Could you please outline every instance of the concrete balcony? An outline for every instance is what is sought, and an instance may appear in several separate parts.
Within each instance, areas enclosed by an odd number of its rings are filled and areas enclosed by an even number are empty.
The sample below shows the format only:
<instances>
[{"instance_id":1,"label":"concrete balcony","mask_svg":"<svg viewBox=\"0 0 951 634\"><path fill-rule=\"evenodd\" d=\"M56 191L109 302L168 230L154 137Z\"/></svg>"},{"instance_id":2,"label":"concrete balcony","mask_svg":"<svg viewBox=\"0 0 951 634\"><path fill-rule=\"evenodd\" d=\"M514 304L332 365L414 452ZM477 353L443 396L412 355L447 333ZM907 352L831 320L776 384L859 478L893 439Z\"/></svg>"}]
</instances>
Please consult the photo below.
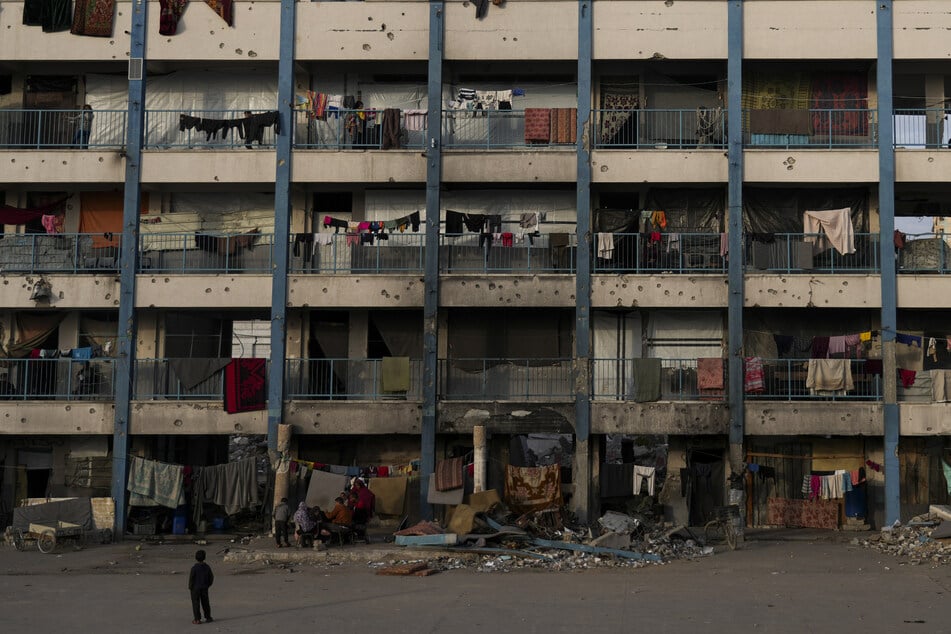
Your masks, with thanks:
<instances>
[{"instance_id":1,"label":"concrete balcony","mask_svg":"<svg viewBox=\"0 0 951 634\"><path fill-rule=\"evenodd\" d=\"M92 148L86 149L53 149L31 150L26 149L4 150L4 182L11 186L27 187L40 184L46 185L59 184L65 187L75 185L95 185L110 188L125 182L125 161L119 149Z\"/></svg>"},{"instance_id":2,"label":"concrete balcony","mask_svg":"<svg viewBox=\"0 0 951 634\"><path fill-rule=\"evenodd\" d=\"M728 289L726 275L709 274L652 274L596 274L592 276L591 293L592 306L596 308L629 307L660 307L679 308L685 305L726 308L728 300Z\"/></svg>"},{"instance_id":3,"label":"concrete balcony","mask_svg":"<svg viewBox=\"0 0 951 634\"><path fill-rule=\"evenodd\" d=\"M428 59L429 7L427 2L387 2L356 3L316 2L297 2L297 31L295 43L295 55L299 61L369 61L424 60ZM277 33L279 27L275 24L270 33Z\"/></svg>"},{"instance_id":4,"label":"concrete balcony","mask_svg":"<svg viewBox=\"0 0 951 634\"><path fill-rule=\"evenodd\" d=\"M38 436L43 435L100 434L113 434L115 411L113 401L29 401L0 401L0 435Z\"/></svg>"},{"instance_id":5,"label":"concrete balcony","mask_svg":"<svg viewBox=\"0 0 951 634\"><path fill-rule=\"evenodd\" d=\"M38 303L30 299L35 285L41 278L39 274L26 274L8 273L0 274L0 305L7 309L37 309L41 310L58 309L119 309L119 278L117 273L104 272L99 274L44 274L42 277L49 285L53 294L49 302Z\"/></svg>"},{"instance_id":6,"label":"concrete balcony","mask_svg":"<svg viewBox=\"0 0 951 634\"><path fill-rule=\"evenodd\" d=\"M473 3L445 3L445 60L493 60L576 60L578 49L578 3L564 0L546 0L506 4L502 7L490 6L486 16L477 21ZM428 25L428 16L417 24Z\"/></svg>"},{"instance_id":7,"label":"concrete balcony","mask_svg":"<svg viewBox=\"0 0 951 634\"><path fill-rule=\"evenodd\" d=\"M593 5L594 32L593 37L594 58L601 60L625 59L644 60L655 58L676 60L727 59L727 4L713 0L664 3L642 0L625 2L603 2Z\"/></svg>"},{"instance_id":8,"label":"concrete balcony","mask_svg":"<svg viewBox=\"0 0 951 634\"><path fill-rule=\"evenodd\" d=\"M422 405L419 401L392 400L380 401L305 401L292 399L285 407L284 423L294 425L294 435L322 434L345 435L400 434L418 435L421 431Z\"/></svg>"},{"instance_id":9,"label":"concrete balcony","mask_svg":"<svg viewBox=\"0 0 951 634\"><path fill-rule=\"evenodd\" d=\"M276 62L279 58L280 0L257 0L249 3L235 3L233 11L233 26L229 26L209 6L197 3L188 4L178 24L178 32L172 36L161 36L158 31L161 8L159 2L149 2L148 11L149 24L147 28L149 36L146 40L146 58L151 62L169 62L201 60L208 62L236 61L255 62ZM123 42L128 52L128 37L119 36L126 31L117 31L118 40Z\"/></svg>"},{"instance_id":10,"label":"concrete balcony","mask_svg":"<svg viewBox=\"0 0 951 634\"><path fill-rule=\"evenodd\" d=\"M694 402L662 401L643 403L620 401L606 401L594 400L592 404L591 431L596 434L658 434L681 435L720 435L729 433L729 409L724 402Z\"/></svg>"},{"instance_id":11,"label":"concrete balcony","mask_svg":"<svg viewBox=\"0 0 951 634\"><path fill-rule=\"evenodd\" d=\"M607 149L591 151L592 171L592 182L600 184L608 183L655 182L662 183L724 183L728 181L728 163L723 150L711 149L683 150L669 149Z\"/></svg>"},{"instance_id":12,"label":"concrete balcony","mask_svg":"<svg viewBox=\"0 0 951 634\"><path fill-rule=\"evenodd\" d=\"M874 183L878 181L878 152L873 149L841 149L837 148L815 149L787 148L765 149L745 149L744 156L745 183L801 184L806 183Z\"/></svg>"},{"instance_id":13,"label":"concrete balcony","mask_svg":"<svg viewBox=\"0 0 951 634\"><path fill-rule=\"evenodd\" d=\"M744 57L751 59L775 60L790 59L852 59L875 60L877 55L876 3L872 0L781 0L766 2L752 2L744 5Z\"/></svg>"},{"instance_id":14,"label":"concrete balcony","mask_svg":"<svg viewBox=\"0 0 951 634\"><path fill-rule=\"evenodd\" d=\"M172 400L133 401L129 429L129 434L142 435L222 435L239 433L246 434L267 434L267 410L229 414L223 408L221 399L211 400L176 401Z\"/></svg>"},{"instance_id":15,"label":"concrete balcony","mask_svg":"<svg viewBox=\"0 0 951 634\"><path fill-rule=\"evenodd\" d=\"M275 178L275 155L273 150L255 148L254 150L238 149L225 149L165 150L148 150L143 152L141 178L143 184L170 186L198 183L231 184L249 185L254 184L265 185L272 189Z\"/></svg>"},{"instance_id":16,"label":"concrete balcony","mask_svg":"<svg viewBox=\"0 0 951 634\"><path fill-rule=\"evenodd\" d=\"M136 280L136 308L188 307L198 309L230 308L237 309L255 307L270 308L272 278L270 274L139 274Z\"/></svg>"},{"instance_id":17,"label":"concrete balcony","mask_svg":"<svg viewBox=\"0 0 951 634\"><path fill-rule=\"evenodd\" d=\"M748 307L773 308L812 308L861 308L878 309L881 305L881 283L880 276L876 274L846 274L842 273L818 275L810 274L752 274L746 273L745 278L744 306Z\"/></svg>"},{"instance_id":18,"label":"concrete balcony","mask_svg":"<svg viewBox=\"0 0 951 634\"><path fill-rule=\"evenodd\" d=\"M895 3L893 7L893 41L895 58L901 60L941 59L945 60L951 57L951 43L946 36L951 27L951 13L946 2L942 0L908 0Z\"/></svg>"},{"instance_id":19,"label":"concrete balcony","mask_svg":"<svg viewBox=\"0 0 951 634\"><path fill-rule=\"evenodd\" d=\"M0 40L0 60L13 60L17 62L50 62L61 64L65 61L116 61L116 70L125 73L129 50L129 32L131 28L132 5L130 1L120 0L116 3L116 11L112 37L76 37L67 30L62 32L44 33L40 26L27 26L22 24L23 2L4 1L0 17L0 32L3 36ZM155 2L154 16L157 31L159 3Z\"/></svg>"},{"instance_id":20,"label":"concrete balcony","mask_svg":"<svg viewBox=\"0 0 951 634\"><path fill-rule=\"evenodd\" d=\"M883 405L879 402L844 402L812 401L781 402L749 401L745 403L745 433L749 436L793 436L802 435L879 436L883 434L882 419Z\"/></svg>"}]
</instances>

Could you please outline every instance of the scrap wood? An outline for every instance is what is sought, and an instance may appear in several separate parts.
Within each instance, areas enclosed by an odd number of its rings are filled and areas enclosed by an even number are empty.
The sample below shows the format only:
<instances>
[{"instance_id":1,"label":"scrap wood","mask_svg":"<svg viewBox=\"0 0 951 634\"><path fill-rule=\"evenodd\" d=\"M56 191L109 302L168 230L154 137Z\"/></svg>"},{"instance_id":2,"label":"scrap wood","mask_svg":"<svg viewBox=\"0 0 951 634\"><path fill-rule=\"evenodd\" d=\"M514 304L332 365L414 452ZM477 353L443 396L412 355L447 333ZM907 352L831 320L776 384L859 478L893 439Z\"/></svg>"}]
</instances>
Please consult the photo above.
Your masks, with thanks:
<instances>
[{"instance_id":1,"label":"scrap wood","mask_svg":"<svg viewBox=\"0 0 951 634\"><path fill-rule=\"evenodd\" d=\"M598 547L582 544L577 544L569 542L548 540L537 538L530 542L537 547L577 551L595 554L608 554L629 559L651 561L660 561L661 558L655 554L646 554L638 552L604 547Z\"/></svg>"},{"instance_id":2,"label":"scrap wood","mask_svg":"<svg viewBox=\"0 0 951 634\"><path fill-rule=\"evenodd\" d=\"M426 568L427 569L420 570L412 574L415 576L421 577L430 576L436 574L441 571L436 569Z\"/></svg>"},{"instance_id":3,"label":"scrap wood","mask_svg":"<svg viewBox=\"0 0 951 634\"><path fill-rule=\"evenodd\" d=\"M415 562L413 563L403 564L390 566L379 569L375 574L382 576L406 576L413 575L428 568L428 564L425 562Z\"/></svg>"},{"instance_id":4,"label":"scrap wood","mask_svg":"<svg viewBox=\"0 0 951 634\"><path fill-rule=\"evenodd\" d=\"M416 524L407 528L392 533L397 536L410 536L433 535L441 534L445 533L444 529L437 523L423 520Z\"/></svg>"}]
</instances>

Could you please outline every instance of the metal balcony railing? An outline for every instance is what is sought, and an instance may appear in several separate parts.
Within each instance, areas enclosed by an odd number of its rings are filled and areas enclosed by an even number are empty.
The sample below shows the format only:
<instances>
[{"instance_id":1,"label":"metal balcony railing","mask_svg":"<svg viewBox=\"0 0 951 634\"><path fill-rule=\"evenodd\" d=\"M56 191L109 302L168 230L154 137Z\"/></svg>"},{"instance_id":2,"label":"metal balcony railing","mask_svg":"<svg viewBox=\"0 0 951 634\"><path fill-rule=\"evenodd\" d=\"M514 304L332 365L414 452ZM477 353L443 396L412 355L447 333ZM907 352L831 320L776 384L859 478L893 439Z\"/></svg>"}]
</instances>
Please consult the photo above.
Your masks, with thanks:
<instances>
[{"instance_id":1,"label":"metal balcony railing","mask_svg":"<svg viewBox=\"0 0 951 634\"><path fill-rule=\"evenodd\" d=\"M575 269L575 249L566 246L562 247L552 246L548 235L542 235L526 238L515 244L513 234L509 233L505 239L494 239L489 235L468 234L444 234L440 236L440 270L445 273L573 273Z\"/></svg>"},{"instance_id":2,"label":"metal balcony railing","mask_svg":"<svg viewBox=\"0 0 951 634\"><path fill-rule=\"evenodd\" d=\"M145 111L144 146L147 149L198 148L227 149L256 148L271 148L275 146L275 130L273 126L264 127L260 143L250 141L246 110L175 110L149 109ZM264 111L256 108L253 113L258 114Z\"/></svg>"},{"instance_id":3,"label":"metal balcony railing","mask_svg":"<svg viewBox=\"0 0 951 634\"><path fill-rule=\"evenodd\" d=\"M369 233L349 236L345 233L323 234L300 234L291 237L291 249L290 270L295 273L322 273L327 274L350 273L394 274L417 273L423 271L425 235L418 233L400 233L396 231L387 234L387 240L381 240L378 235Z\"/></svg>"},{"instance_id":4,"label":"metal balcony railing","mask_svg":"<svg viewBox=\"0 0 951 634\"><path fill-rule=\"evenodd\" d=\"M0 359L0 400L114 400L115 362L110 358L83 360L62 357L60 358Z\"/></svg>"},{"instance_id":5,"label":"metal balcony railing","mask_svg":"<svg viewBox=\"0 0 951 634\"><path fill-rule=\"evenodd\" d=\"M592 111L592 137L596 149L691 149L706 148L721 149L726 147L727 140L726 131L727 112L721 109L698 108L694 109L597 109Z\"/></svg>"},{"instance_id":6,"label":"metal balcony railing","mask_svg":"<svg viewBox=\"0 0 951 634\"><path fill-rule=\"evenodd\" d=\"M554 147L574 148L575 142L561 139L550 134L547 141L526 140L525 129L525 110L445 110L442 114L442 139L443 147L451 149L496 149ZM569 131L570 138L575 138L577 131L573 129Z\"/></svg>"},{"instance_id":7,"label":"metal balcony railing","mask_svg":"<svg viewBox=\"0 0 951 634\"><path fill-rule=\"evenodd\" d=\"M951 111L944 109L895 109L893 121L894 143L896 148L928 149L951 148Z\"/></svg>"},{"instance_id":8,"label":"metal balcony railing","mask_svg":"<svg viewBox=\"0 0 951 634\"><path fill-rule=\"evenodd\" d=\"M285 398L296 400L421 400L422 359L410 359L409 391L384 391L382 359L286 359Z\"/></svg>"},{"instance_id":9,"label":"metal balcony railing","mask_svg":"<svg viewBox=\"0 0 951 634\"><path fill-rule=\"evenodd\" d=\"M43 149L123 148L125 144L127 110L93 110L90 118L89 112L81 109L58 110L38 109L0 109L0 148Z\"/></svg>"},{"instance_id":10,"label":"metal balcony railing","mask_svg":"<svg viewBox=\"0 0 951 634\"><path fill-rule=\"evenodd\" d=\"M653 272L676 273L726 273L727 259L721 256L721 238L719 233L681 233L669 232L655 235L634 233L594 234L592 247L593 269L595 273L632 273Z\"/></svg>"},{"instance_id":11,"label":"metal balcony railing","mask_svg":"<svg viewBox=\"0 0 951 634\"><path fill-rule=\"evenodd\" d=\"M877 110L865 108L842 109L824 108L825 109L758 111L772 113L776 121L756 124L751 121L751 114L748 109L743 112L744 128L743 132L744 146L758 148L876 148L878 141L878 129ZM797 119L792 125L801 131L797 134L775 132L771 130L789 130L791 116Z\"/></svg>"},{"instance_id":12,"label":"metal balcony railing","mask_svg":"<svg viewBox=\"0 0 951 634\"><path fill-rule=\"evenodd\" d=\"M751 392L747 386L745 398L751 400L814 400L853 401L858 400L869 401L882 400L882 375L867 371L868 360L862 359L847 360L851 371L853 388L846 390L818 390L808 386L808 375L809 359L763 359L763 391Z\"/></svg>"},{"instance_id":13,"label":"metal balcony railing","mask_svg":"<svg viewBox=\"0 0 951 634\"><path fill-rule=\"evenodd\" d=\"M574 397L571 360L566 358L456 358L438 360L439 386L439 398L446 400L494 400L519 401L570 400Z\"/></svg>"},{"instance_id":14,"label":"metal balcony railing","mask_svg":"<svg viewBox=\"0 0 951 634\"><path fill-rule=\"evenodd\" d=\"M273 252L273 235L257 233L146 233L140 234L139 273L268 273L272 272Z\"/></svg>"},{"instance_id":15,"label":"metal balcony railing","mask_svg":"<svg viewBox=\"0 0 951 634\"><path fill-rule=\"evenodd\" d=\"M660 391L661 395L660 400L673 401L703 400L708 401L724 401L726 397L726 360L723 360L723 388L701 388L698 379L697 359L661 359ZM612 358L596 358L591 361L592 365L593 387L592 397L601 400L634 400L637 391L634 359Z\"/></svg>"},{"instance_id":16,"label":"metal balcony railing","mask_svg":"<svg viewBox=\"0 0 951 634\"><path fill-rule=\"evenodd\" d=\"M113 272L119 269L120 244L121 234L104 235L98 234L60 233L62 234L7 234L0 236L0 270L7 272L30 273L84 273Z\"/></svg>"},{"instance_id":17,"label":"metal balcony railing","mask_svg":"<svg viewBox=\"0 0 951 634\"><path fill-rule=\"evenodd\" d=\"M167 358L147 358L136 360L134 370L134 400L222 400L224 395L224 374L223 370L229 359L184 358L173 359Z\"/></svg>"},{"instance_id":18,"label":"metal balcony railing","mask_svg":"<svg viewBox=\"0 0 951 634\"><path fill-rule=\"evenodd\" d=\"M785 233L770 234L768 239L746 237L746 273L762 270L780 273L796 273L800 272L819 273L880 273L880 263L879 233L855 233L855 253L842 254L832 246L825 234Z\"/></svg>"},{"instance_id":19,"label":"metal balcony railing","mask_svg":"<svg viewBox=\"0 0 951 634\"><path fill-rule=\"evenodd\" d=\"M328 110L323 118L314 118L309 111L294 110L294 147L301 149L344 150L347 149L382 149L384 145L383 122L383 110L366 109L362 110ZM407 149L419 149L424 147L426 128L426 115L401 113L399 129L399 147Z\"/></svg>"}]
</instances>

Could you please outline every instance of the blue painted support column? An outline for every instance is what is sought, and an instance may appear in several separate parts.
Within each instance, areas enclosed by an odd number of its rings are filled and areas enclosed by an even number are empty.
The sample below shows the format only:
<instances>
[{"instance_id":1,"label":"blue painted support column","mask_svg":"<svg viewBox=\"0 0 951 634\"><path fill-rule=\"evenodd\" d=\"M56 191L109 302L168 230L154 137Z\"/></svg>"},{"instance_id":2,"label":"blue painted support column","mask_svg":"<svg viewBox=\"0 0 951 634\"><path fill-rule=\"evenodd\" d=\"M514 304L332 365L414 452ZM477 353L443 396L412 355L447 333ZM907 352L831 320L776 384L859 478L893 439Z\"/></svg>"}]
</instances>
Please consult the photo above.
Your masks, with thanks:
<instances>
[{"instance_id":1,"label":"blue painted support column","mask_svg":"<svg viewBox=\"0 0 951 634\"><path fill-rule=\"evenodd\" d=\"M141 199L141 160L144 131L145 91L145 48L148 3L144 0L133 0L131 22L127 125L125 159L126 165L123 208L123 230L120 248L120 288L115 381L115 410L113 440L112 493L115 503L114 539L121 541L124 535L127 509L126 498L131 408L133 394L136 338L136 313L135 306L136 272L138 264L138 242Z\"/></svg>"},{"instance_id":2,"label":"blue painted support column","mask_svg":"<svg viewBox=\"0 0 951 634\"><path fill-rule=\"evenodd\" d=\"M296 12L296 0L281 0L281 12L278 81L278 104L280 132L276 136L275 209L272 276L271 319L270 342L271 346L270 367L268 375L268 449L273 452L277 450L277 431L283 415L285 362L286 350L286 318L289 241L291 206L290 194L291 184L291 141L293 137L294 51Z\"/></svg>"},{"instance_id":3,"label":"blue painted support column","mask_svg":"<svg viewBox=\"0 0 951 634\"><path fill-rule=\"evenodd\" d=\"M895 338L897 326L897 286L895 253L891 237L895 228L894 218L895 198L894 192L895 164L893 117L893 0L880 0L876 4L878 60L876 74L878 101L879 202L881 266L881 329L883 349L884 400L883 407L885 493L885 524L890 525L900 518L900 485L898 449L900 431L899 410L897 402L897 371L895 359Z\"/></svg>"},{"instance_id":4,"label":"blue painted support column","mask_svg":"<svg viewBox=\"0 0 951 634\"><path fill-rule=\"evenodd\" d=\"M426 156L427 163L424 276L423 366L421 448L420 510L422 519L432 519L432 509L427 500L429 478L435 469L435 441L437 421L438 365L439 248L442 161L441 156L441 122L444 39L444 2L434 0L429 3L428 115Z\"/></svg>"},{"instance_id":5,"label":"blue painted support column","mask_svg":"<svg viewBox=\"0 0 951 634\"><path fill-rule=\"evenodd\" d=\"M577 238L576 277L575 352L573 373L574 381L576 443L573 480L575 484L575 494L572 501L572 511L583 521L588 519L592 494L590 483L591 473L589 440L591 415L591 329L590 325L591 299L591 165L590 161L591 129L590 120L592 104L593 4L592 0L579 0L578 11L577 121L576 226Z\"/></svg>"},{"instance_id":6,"label":"blue painted support column","mask_svg":"<svg viewBox=\"0 0 951 634\"><path fill-rule=\"evenodd\" d=\"M738 474L743 461L744 421L743 316L744 296L743 255L743 189L744 169L742 115L743 18L743 0L730 0L728 4L728 244L729 249L728 272L728 399L730 411L730 427L729 436L731 469Z\"/></svg>"}]
</instances>

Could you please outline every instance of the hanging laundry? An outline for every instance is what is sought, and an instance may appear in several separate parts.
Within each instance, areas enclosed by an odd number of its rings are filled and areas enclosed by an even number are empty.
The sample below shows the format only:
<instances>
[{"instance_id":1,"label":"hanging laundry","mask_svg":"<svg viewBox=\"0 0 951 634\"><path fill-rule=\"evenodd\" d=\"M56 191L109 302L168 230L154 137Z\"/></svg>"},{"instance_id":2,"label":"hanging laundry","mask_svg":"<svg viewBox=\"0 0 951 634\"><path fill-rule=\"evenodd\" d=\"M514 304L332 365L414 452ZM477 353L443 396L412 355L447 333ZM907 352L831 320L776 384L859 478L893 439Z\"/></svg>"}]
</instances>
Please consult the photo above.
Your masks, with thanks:
<instances>
[{"instance_id":1,"label":"hanging laundry","mask_svg":"<svg viewBox=\"0 0 951 634\"><path fill-rule=\"evenodd\" d=\"M824 392L835 392L844 393L855 388L851 368L851 361L847 359L809 359L808 364L806 386L812 394L820 394Z\"/></svg>"},{"instance_id":2,"label":"hanging laundry","mask_svg":"<svg viewBox=\"0 0 951 634\"><path fill-rule=\"evenodd\" d=\"M114 5L114 0L75 0L74 7L73 21L70 30L72 34L77 35L101 37L111 37L113 33L113 23L115 10Z\"/></svg>"},{"instance_id":3,"label":"hanging laundry","mask_svg":"<svg viewBox=\"0 0 951 634\"><path fill-rule=\"evenodd\" d=\"M599 232L597 235L597 257L602 259L609 260L613 259L614 253L614 240L613 233Z\"/></svg>"},{"instance_id":4,"label":"hanging laundry","mask_svg":"<svg viewBox=\"0 0 951 634\"><path fill-rule=\"evenodd\" d=\"M761 357L750 357L745 359L745 368L744 391L748 394L756 394L765 392L765 387L763 361Z\"/></svg>"},{"instance_id":5,"label":"hanging laundry","mask_svg":"<svg viewBox=\"0 0 951 634\"><path fill-rule=\"evenodd\" d=\"M528 143L548 143L550 140L550 128L551 110L546 108L526 108L524 112L525 123L524 128L524 140Z\"/></svg>"},{"instance_id":6,"label":"hanging laundry","mask_svg":"<svg viewBox=\"0 0 951 634\"><path fill-rule=\"evenodd\" d=\"M232 360L225 369L224 395L224 407L226 412L230 414L242 412L262 410L266 408L267 400L266 359L245 358Z\"/></svg>"},{"instance_id":7,"label":"hanging laundry","mask_svg":"<svg viewBox=\"0 0 951 634\"><path fill-rule=\"evenodd\" d=\"M130 505L137 506L153 506L158 505L170 508L177 508L185 503L183 474L182 466L155 461L134 456L130 459L127 483L127 489L130 493Z\"/></svg>"},{"instance_id":8,"label":"hanging laundry","mask_svg":"<svg viewBox=\"0 0 951 634\"><path fill-rule=\"evenodd\" d=\"M642 489L643 482L646 482L647 486L648 495L654 496L655 484L655 467L641 466L635 464L633 475L633 491L634 495L639 495Z\"/></svg>"}]
</instances>

